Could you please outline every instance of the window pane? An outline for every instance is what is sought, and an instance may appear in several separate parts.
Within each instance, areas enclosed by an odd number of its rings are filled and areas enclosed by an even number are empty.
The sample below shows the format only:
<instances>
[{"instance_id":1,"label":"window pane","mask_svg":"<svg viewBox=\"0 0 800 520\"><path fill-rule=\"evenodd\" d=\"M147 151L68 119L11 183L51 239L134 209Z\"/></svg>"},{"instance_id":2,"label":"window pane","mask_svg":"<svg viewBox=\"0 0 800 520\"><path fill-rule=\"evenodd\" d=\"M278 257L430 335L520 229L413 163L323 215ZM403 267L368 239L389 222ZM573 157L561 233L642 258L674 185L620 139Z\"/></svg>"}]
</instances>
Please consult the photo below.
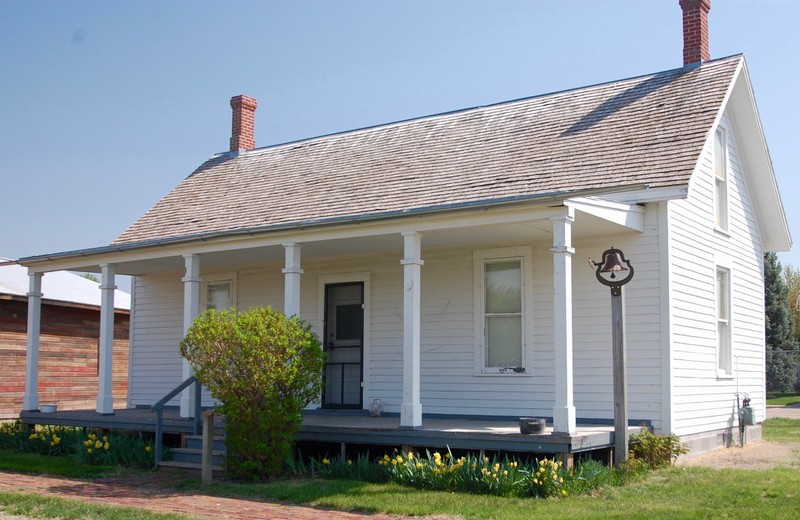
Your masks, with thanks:
<instances>
[{"instance_id":1,"label":"window pane","mask_svg":"<svg viewBox=\"0 0 800 520\"><path fill-rule=\"evenodd\" d=\"M522 367L522 339L521 316L486 316L487 367Z\"/></svg>"},{"instance_id":2,"label":"window pane","mask_svg":"<svg viewBox=\"0 0 800 520\"><path fill-rule=\"evenodd\" d=\"M717 270L717 319L727 321L729 312L729 294L728 271L719 269L721 270Z\"/></svg>"},{"instance_id":3,"label":"window pane","mask_svg":"<svg viewBox=\"0 0 800 520\"><path fill-rule=\"evenodd\" d=\"M207 284L207 298L206 305L208 309L212 309L223 310L231 307L231 281L222 281L220 282L211 282Z\"/></svg>"},{"instance_id":4,"label":"window pane","mask_svg":"<svg viewBox=\"0 0 800 520\"><path fill-rule=\"evenodd\" d=\"M728 324L724 322L718 322L718 369L728 374L732 373L731 361L732 357L729 328Z\"/></svg>"},{"instance_id":5,"label":"window pane","mask_svg":"<svg viewBox=\"0 0 800 520\"><path fill-rule=\"evenodd\" d=\"M725 135L723 131L719 130L715 133L714 152L714 172L716 177L724 181L726 177L726 146L724 141Z\"/></svg>"},{"instance_id":6,"label":"window pane","mask_svg":"<svg viewBox=\"0 0 800 520\"><path fill-rule=\"evenodd\" d=\"M485 313L518 313L522 311L521 296L522 292L521 275L521 264L519 260L496 263L486 263L485 268Z\"/></svg>"}]
</instances>

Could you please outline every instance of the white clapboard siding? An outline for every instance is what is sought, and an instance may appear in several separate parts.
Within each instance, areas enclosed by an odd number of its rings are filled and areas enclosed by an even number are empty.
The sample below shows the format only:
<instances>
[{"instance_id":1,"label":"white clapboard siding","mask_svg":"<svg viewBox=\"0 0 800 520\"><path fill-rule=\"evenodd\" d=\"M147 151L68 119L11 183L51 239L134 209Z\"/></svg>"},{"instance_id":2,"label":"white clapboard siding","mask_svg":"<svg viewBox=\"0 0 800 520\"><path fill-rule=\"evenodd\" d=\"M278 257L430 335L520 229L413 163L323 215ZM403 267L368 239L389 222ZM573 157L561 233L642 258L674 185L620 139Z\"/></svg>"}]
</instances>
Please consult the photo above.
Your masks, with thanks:
<instances>
[{"instance_id":1,"label":"white clapboard siding","mask_svg":"<svg viewBox=\"0 0 800 520\"><path fill-rule=\"evenodd\" d=\"M743 172L735 134L729 118L725 115L720 124L727 129L729 188L729 233L714 232L713 175L713 139L707 143L701 158L700 166L692 180L687 200L669 202L669 237L672 255L670 296L673 310L672 333L672 431L680 436L726 428L735 423L735 394L737 387L751 396L758 421L763 420L764 402L764 320L761 240ZM733 378L717 377L715 293L715 271L717 262L726 262L731 268L732 311L731 315L732 341L735 358Z\"/></svg>"}]
</instances>

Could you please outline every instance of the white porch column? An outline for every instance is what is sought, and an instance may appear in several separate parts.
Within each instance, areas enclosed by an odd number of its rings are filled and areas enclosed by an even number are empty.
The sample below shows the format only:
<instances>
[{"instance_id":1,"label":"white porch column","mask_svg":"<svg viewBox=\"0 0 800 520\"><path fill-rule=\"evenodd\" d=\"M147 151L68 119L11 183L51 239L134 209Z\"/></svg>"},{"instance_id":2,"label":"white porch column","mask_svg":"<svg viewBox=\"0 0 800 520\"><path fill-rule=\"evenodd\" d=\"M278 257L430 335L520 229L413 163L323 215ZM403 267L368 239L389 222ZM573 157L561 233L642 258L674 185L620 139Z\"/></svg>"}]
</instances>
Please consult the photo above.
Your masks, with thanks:
<instances>
[{"instance_id":1,"label":"white porch column","mask_svg":"<svg viewBox=\"0 0 800 520\"><path fill-rule=\"evenodd\" d=\"M28 270L29 279L28 306L27 329L26 372L26 383L22 411L38 411L39 407L38 386L39 354L39 346L41 319L41 302L42 296L41 285L43 273L33 272Z\"/></svg>"},{"instance_id":2,"label":"white porch column","mask_svg":"<svg viewBox=\"0 0 800 520\"><path fill-rule=\"evenodd\" d=\"M401 428L420 428L422 424L422 411L420 399L420 293L421 267L424 263L421 258L421 233L412 231L402 233L404 240L404 257L401 263L404 267L404 302L403 325L403 400L401 406Z\"/></svg>"},{"instance_id":3,"label":"white porch column","mask_svg":"<svg viewBox=\"0 0 800 520\"><path fill-rule=\"evenodd\" d=\"M105 415L113 415L113 390L112 386L113 376L113 352L114 330L114 291L116 290L115 279L116 264L101 264L101 297L99 350L98 393L96 404L96 412Z\"/></svg>"},{"instance_id":4,"label":"white porch column","mask_svg":"<svg viewBox=\"0 0 800 520\"><path fill-rule=\"evenodd\" d=\"M288 317L300 315L300 293L301 275L305 272L301 268L301 245L293 243L287 243L283 245L285 252L285 266L283 270L285 287L284 306L284 314Z\"/></svg>"},{"instance_id":5,"label":"white porch column","mask_svg":"<svg viewBox=\"0 0 800 520\"><path fill-rule=\"evenodd\" d=\"M554 313L555 383L554 432L573 434L576 429L576 414L573 399L573 375L572 298L572 256L575 251L571 244L571 229L574 218L574 210L566 207L563 215L551 218L553 229L553 245L552 250L554 262Z\"/></svg>"},{"instance_id":6,"label":"white porch column","mask_svg":"<svg viewBox=\"0 0 800 520\"><path fill-rule=\"evenodd\" d=\"M184 286L183 332L185 337L195 318L199 316L200 302L200 288L201 284L200 271L200 259L198 254L185 254L184 258L185 264L185 275L182 279ZM180 416L184 418L194 417L194 403L196 398L195 385L191 385L181 393L180 408ZM182 382L194 374L192 368L187 359L182 359Z\"/></svg>"}]
</instances>

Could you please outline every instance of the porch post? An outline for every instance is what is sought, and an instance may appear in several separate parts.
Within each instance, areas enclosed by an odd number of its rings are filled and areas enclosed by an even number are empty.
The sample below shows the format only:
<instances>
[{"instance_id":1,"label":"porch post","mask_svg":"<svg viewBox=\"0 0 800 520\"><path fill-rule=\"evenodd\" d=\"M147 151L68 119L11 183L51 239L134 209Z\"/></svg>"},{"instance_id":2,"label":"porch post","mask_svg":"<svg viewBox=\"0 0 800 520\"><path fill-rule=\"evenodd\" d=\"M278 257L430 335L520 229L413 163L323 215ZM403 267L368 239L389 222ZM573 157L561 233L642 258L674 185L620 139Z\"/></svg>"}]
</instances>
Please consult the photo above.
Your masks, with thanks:
<instances>
[{"instance_id":1,"label":"porch post","mask_svg":"<svg viewBox=\"0 0 800 520\"><path fill-rule=\"evenodd\" d=\"M28 304L26 366L26 383L22 411L38 411L39 407L38 384L39 356L39 345L41 321L41 302L42 296L41 285L43 273L28 271L29 281Z\"/></svg>"},{"instance_id":2,"label":"porch post","mask_svg":"<svg viewBox=\"0 0 800 520\"><path fill-rule=\"evenodd\" d=\"M198 254L185 254L184 258L185 264L185 275L182 279L184 286L183 332L185 336L191 326L194 319L198 317L200 305L200 287L201 283L200 272L200 259ZM180 417L189 418L193 417L195 400L200 397L196 395L195 385L190 385L181 393L180 408ZM193 370L187 359L182 359L182 382L193 375Z\"/></svg>"},{"instance_id":3,"label":"porch post","mask_svg":"<svg viewBox=\"0 0 800 520\"><path fill-rule=\"evenodd\" d=\"M99 342L98 379L98 394L96 404L96 412L105 415L113 415L113 352L114 330L114 291L116 290L115 279L116 264L101 264L101 300Z\"/></svg>"},{"instance_id":4,"label":"porch post","mask_svg":"<svg viewBox=\"0 0 800 520\"><path fill-rule=\"evenodd\" d=\"M576 429L576 415L573 399L573 370L572 305L572 256L575 251L571 244L571 229L574 218L574 209L565 207L565 214L550 218L553 225L553 246L551 250L554 260L554 321L555 377L554 432L572 434Z\"/></svg>"},{"instance_id":5,"label":"porch post","mask_svg":"<svg viewBox=\"0 0 800 520\"><path fill-rule=\"evenodd\" d=\"M282 244L285 250L285 266L282 272L284 275L285 292L284 299L284 314L288 317L300 315L300 293L301 275L305 272L301 268L301 245L293 243Z\"/></svg>"},{"instance_id":6,"label":"porch post","mask_svg":"<svg viewBox=\"0 0 800 520\"><path fill-rule=\"evenodd\" d=\"M404 240L404 257L401 262L404 272L403 350L403 399L401 407L401 428L420 428L422 424L422 411L420 397L420 295L421 267L424 263L421 257L421 233L411 231L402 233Z\"/></svg>"}]
</instances>

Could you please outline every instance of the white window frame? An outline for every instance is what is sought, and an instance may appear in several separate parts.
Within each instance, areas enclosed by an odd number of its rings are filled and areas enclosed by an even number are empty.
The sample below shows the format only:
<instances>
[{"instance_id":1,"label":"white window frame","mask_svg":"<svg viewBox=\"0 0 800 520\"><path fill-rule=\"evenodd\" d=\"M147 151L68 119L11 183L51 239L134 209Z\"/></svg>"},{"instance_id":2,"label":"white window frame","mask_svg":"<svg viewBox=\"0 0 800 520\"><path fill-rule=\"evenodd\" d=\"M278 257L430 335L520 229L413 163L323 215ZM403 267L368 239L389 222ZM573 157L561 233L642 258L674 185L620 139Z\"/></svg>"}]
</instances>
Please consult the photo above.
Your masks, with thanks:
<instances>
[{"instance_id":1,"label":"white window frame","mask_svg":"<svg viewBox=\"0 0 800 520\"><path fill-rule=\"evenodd\" d=\"M202 281L201 288L201 297L200 308L201 312L207 311L208 293L208 285L215 283L229 281L231 288L230 296L231 302L231 308L238 308L237 293L237 272L227 272L225 273L203 274L201 277Z\"/></svg>"},{"instance_id":2,"label":"white window frame","mask_svg":"<svg viewBox=\"0 0 800 520\"><path fill-rule=\"evenodd\" d=\"M733 306L733 281L732 270L728 262L717 262L714 271L714 285L715 289L714 312L716 328L715 332L716 344L716 369L717 377L723 379L733 378ZM727 282L726 293L722 295L718 277L720 273L725 273ZM727 316L720 316L721 300L724 296Z\"/></svg>"},{"instance_id":3,"label":"white window frame","mask_svg":"<svg viewBox=\"0 0 800 520\"><path fill-rule=\"evenodd\" d=\"M474 356L474 375L533 376L533 320L532 316L533 298L532 252L531 246L518 246L473 251L474 313L474 341L475 345ZM521 264L522 282L522 295L521 310L522 338L521 355L523 372L519 373L507 368L486 366L487 350L485 324L485 296L484 289L486 264L513 260L519 260Z\"/></svg>"},{"instance_id":4,"label":"white window frame","mask_svg":"<svg viewBox=\"0 0 800 520\"><path fill-rule=\"evenodd\" d=\"M713 189L714 207L714 228L717 230L727 234L729 230L729 170L727 132L722 126L715 131L713 149L714 153L713 168L713 173L714 185Z\"/></svg>"}]
</instances>

